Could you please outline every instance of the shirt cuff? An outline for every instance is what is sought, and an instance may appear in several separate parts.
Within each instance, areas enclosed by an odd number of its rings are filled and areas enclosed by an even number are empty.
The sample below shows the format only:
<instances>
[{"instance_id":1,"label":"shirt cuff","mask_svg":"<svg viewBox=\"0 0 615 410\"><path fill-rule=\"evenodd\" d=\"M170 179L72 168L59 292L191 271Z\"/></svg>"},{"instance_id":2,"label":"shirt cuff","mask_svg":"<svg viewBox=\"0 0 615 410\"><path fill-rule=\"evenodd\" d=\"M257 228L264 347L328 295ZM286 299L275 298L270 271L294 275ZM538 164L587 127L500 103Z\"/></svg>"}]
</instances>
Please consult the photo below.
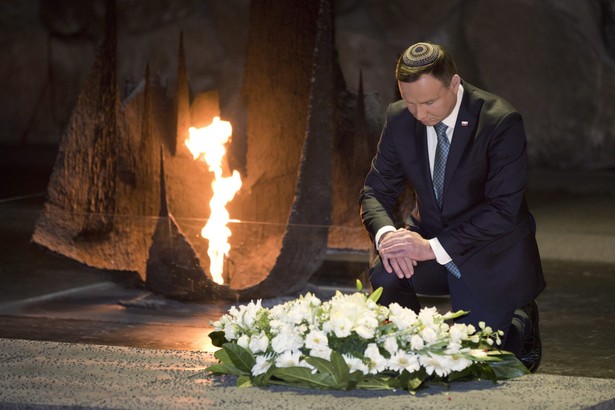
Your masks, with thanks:
<instances>
[{"instance_id":1,"label":"shirt cuff","mask_svg":"<svg viewBox=\"0 0 615 410\"><path fill-rule=\"evenodd\" d=\"M396 231L396 229L392 226L385 226L381 228L377 231L377 232L374 239L376 250L380 249L379 248L379 242L381 237L384 233Z\"/></svg>"},{"instance_id":2,"label":"shirt cuff","mask_svg":"<svg viewBox=\"0 0 615 410\"><path fill-rule=\"evenodd\" d=\"M441 265L444 265L452 261L452 259L449 255L444 249L437 238L433 238L428 240L431 247L436 257L436 261Z\"/></svg>"}]
</instances>

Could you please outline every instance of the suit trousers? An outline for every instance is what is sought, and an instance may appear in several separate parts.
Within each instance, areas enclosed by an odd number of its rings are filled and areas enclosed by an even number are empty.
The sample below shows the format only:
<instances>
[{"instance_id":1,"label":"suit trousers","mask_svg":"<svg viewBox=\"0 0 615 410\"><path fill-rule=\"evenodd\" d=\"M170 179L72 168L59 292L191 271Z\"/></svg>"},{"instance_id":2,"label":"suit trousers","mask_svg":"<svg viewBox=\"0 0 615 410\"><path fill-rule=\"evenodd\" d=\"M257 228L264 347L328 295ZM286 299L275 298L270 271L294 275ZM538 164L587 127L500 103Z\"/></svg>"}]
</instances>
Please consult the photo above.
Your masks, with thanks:
<instances>
[{"instance_id":1,"label":"suit trousers","mask_svg":"<svg viewBox=\"0 0 615 410\"><path fill-rule=\"evenodd\" d=\"M478 322L483 321L494 330L500 330L504 332L501 348L516 354L521 350L522 342L522 336L518 327L513 321L514 311L494 311L485 309L480 303L477 296L472 293L462 278L456 278L434 260L422 262L418 262L413 276L409 279L399 279L396 274L386 272L378 255L369 273L369 279L373 289L384 288L378 303L385 306L395 302L418 313L421 307L417 294L429 296L441 296L450 295L453 312L460 310L469 311L468 314L456 319L455 322L460 323L471 324L478 328Z\"/></svg>"}]
</instances>

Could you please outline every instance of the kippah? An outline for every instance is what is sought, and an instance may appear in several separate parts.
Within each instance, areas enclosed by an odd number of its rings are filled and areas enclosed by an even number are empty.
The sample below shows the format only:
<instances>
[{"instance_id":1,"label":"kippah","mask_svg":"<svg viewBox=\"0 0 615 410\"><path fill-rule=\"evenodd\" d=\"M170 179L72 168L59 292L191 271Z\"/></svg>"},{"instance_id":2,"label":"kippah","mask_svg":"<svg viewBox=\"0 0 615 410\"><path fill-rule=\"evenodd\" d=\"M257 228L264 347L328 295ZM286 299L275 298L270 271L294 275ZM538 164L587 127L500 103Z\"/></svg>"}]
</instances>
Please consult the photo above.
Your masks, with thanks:
<instances>
[{"instance_id":1,"label":"kippah","mask_svg":"<svg viewBox=\"0 0 615 410\"><path fill-rule=\"evenodd\" d=\"M409 47L404 53L402 57L404 63L411 67L421 67L433 63L438 57L440 50L439 46L430 43L420 42Z\"/></svg>"}]
</instances>

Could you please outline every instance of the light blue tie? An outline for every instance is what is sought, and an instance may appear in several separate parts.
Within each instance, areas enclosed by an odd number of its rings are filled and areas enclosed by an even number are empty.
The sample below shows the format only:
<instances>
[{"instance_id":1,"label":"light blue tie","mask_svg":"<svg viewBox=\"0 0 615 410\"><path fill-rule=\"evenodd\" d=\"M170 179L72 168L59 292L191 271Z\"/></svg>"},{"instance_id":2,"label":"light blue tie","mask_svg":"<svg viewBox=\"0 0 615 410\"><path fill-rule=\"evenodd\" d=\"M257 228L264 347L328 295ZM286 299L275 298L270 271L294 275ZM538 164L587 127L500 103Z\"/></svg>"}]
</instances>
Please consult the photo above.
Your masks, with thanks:
<instances>
[{"instance_id":1,"label":"light blue tie","mask_svg":"<svg viewBox=\"0 0 615 410\"><path fill-rule=\"evenodd\" d=\"M435 125L434 126L438 139L434 162L433 176L432 177L436 199L441 209L442 206L442 196L445 173L446 163L450 147L450 143L446 134L447 126L441 122L440 122ZM461 274L455 263L451 261L444 266L451 274L460 279Z\"/></svg>"}]
</instances>

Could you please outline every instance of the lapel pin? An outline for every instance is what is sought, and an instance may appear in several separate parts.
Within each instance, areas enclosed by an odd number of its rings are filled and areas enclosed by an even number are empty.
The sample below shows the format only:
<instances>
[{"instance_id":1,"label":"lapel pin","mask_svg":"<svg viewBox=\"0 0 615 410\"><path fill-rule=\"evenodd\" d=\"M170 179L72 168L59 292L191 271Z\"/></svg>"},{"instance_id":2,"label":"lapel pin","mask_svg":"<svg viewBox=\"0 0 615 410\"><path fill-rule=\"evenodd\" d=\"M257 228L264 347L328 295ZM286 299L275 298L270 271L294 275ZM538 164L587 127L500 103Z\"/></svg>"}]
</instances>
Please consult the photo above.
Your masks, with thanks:
<instances>
[{"instance_id":1,"label":"lapel pin","mask_svg":"<svg viewBox=\"0 0 615 410\"><path fill-rule=\"evenodd\" d=\"M469 125L468 121L461 121L461 126L463 127L467 127Z\"/></svg>"}]
</instances>

